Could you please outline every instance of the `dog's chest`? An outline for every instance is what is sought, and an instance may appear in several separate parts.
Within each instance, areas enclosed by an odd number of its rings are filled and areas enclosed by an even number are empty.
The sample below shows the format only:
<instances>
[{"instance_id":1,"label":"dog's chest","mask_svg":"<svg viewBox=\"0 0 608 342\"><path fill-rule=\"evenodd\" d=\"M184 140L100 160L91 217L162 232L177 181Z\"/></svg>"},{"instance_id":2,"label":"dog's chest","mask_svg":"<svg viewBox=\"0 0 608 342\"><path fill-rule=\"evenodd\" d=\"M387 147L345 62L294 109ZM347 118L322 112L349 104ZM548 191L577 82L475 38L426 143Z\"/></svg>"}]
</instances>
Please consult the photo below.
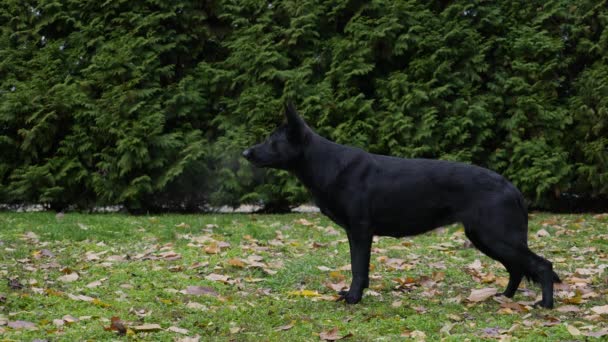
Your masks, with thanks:
<instances>
[{"instance_id":1,"label":"dog's chest","mask_svg":"<svg viewBox=\"0 0 608 342\"><path fill-rule=\"evenodd\" d=\"M336 199L319 192L313 192L312 193L314 202L319 208L322 214L326 215L328 217L334 222L344 228L348 228L348 222L347 215L345 215L345 211L340 204L340 201L336 200Z\"/></svg>"}]
</instances>

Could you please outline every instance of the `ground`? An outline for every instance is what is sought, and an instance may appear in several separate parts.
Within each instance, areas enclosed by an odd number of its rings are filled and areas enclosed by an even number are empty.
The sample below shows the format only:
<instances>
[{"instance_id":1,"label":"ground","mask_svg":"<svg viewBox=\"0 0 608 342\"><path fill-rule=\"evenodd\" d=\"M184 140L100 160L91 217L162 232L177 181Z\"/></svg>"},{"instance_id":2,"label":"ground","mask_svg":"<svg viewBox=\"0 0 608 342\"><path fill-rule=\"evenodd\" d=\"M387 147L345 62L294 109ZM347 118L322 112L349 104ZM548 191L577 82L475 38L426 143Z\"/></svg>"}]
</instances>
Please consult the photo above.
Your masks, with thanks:
<instances>
[{"instance_id":1,"label":"ground","mask_svg":"<svg viewBox=\"0 0 608 342\"><path fill-rule=\"evenodd\" d=\"M360 304L352 305L334 301L336 292L348 286L350 279L348 245L344 232L320 214L260 215L237 214L137 216L106 214L0 213L0 337L4 340L113 340L127 339L153 341L305 341L345 339L355 341L439 340L456 341L489 339L535 341L540 339L557 341L594 339L608 334L608 279L605 270L608 265L608 215L556 215L537 213L531 214L530 241L531 249L553 261L554 268L564 282L556 286L556 308L552 310L534 308L530 305L539 298L540 290L535 284L523 283L513 301L493 294L504 290L508 276L502 267L470 246L459 224L409 239L380 238L374 243L370 287Z\"/></svg>"}]
</instances>

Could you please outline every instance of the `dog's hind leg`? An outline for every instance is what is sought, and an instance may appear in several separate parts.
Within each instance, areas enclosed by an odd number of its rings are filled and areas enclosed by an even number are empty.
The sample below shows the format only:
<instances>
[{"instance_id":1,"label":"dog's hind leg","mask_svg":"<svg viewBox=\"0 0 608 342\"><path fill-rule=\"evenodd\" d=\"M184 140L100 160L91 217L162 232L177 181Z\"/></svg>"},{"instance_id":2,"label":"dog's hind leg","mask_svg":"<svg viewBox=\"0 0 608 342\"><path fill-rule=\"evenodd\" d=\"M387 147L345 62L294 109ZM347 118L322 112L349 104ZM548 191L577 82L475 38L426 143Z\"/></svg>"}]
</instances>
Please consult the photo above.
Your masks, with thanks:
<instances>
[{"instance_id":1,"label":"dog's hind leg","mask_svg":"<svg viewBox=\"0 0 608 342\"><path fill-rule=\"evenodd\" d=\"M553 272L551 263L545 259L537 255L530 250L525 242L518 239L509 238L500 233L504 231L495 226L489 227L481 227L477 226L473 227L465 225L465 232L467 236L476 247L485 254L503 264L510 274L509 284L503 294L508 297L512 297L517 289L524 275L542 286L542 300L535 304L548 308L553 307L553 281L558 280L557 275Z\"/></svg>"},{"instance_id":2,"label":"dog's hind leg","mask_svg":"<svg viewBox=\"0 0 608 342\"><path fill-rule=\"evenodd\" d=\"M523 277L523 273L518 269L511 269L507 268L507 270L509 274L509 280L507 286L505 290L502 294L508 298L512 298L513 297L521 282Z\"/></svg>"},{"instance_id":3,"label":"dog's hind leg","mask_svg":"<svg viewBox=\"0 0 608 342\"><path fill-rule=\"evenodd\" d=\"M505 290L502 294L509 298L513 297L520 284L523 277L524 273L520 265L521 263L518 259L519 253L515 250L507 245L504 245L504 242L499 240L491 243L477 233L479 229L472 228L470 224L465 226L465 233L474 246L489 257L502 263L509 273L509 281ZM499 243L502 246L498 246Z\"/></svg>"}]
</instances>

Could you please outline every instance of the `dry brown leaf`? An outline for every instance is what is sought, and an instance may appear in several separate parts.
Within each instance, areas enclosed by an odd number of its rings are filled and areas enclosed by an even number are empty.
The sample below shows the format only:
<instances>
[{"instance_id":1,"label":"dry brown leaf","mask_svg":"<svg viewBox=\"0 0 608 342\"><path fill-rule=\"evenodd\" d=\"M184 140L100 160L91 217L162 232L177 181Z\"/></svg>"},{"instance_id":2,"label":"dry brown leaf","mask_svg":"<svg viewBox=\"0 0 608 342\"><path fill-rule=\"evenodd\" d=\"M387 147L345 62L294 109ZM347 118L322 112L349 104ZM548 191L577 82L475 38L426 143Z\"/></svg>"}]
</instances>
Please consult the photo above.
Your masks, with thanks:
<instances>
[{"instance_id":1,"label":"dry brown leaf","mask_svg":"<svg viewBox=\"0 0 608 342\"><path fill-rule=\"evenodd\" d=\"M540 229L535 235L538 237L546 237L550 236L550 234L547 230L543 229Z\"/></svg>"},{"instance_id":2,"label":"dry brown leaf","mask_svg":"<svg viewBox=\"0 0 608 342\"><path fill-rule=\"evenodd\" d=\"M556 309L556 311L564 313L571 312L579 312L580 310L580 308L576 306L572 305L562 305Z\"/></svg>"},{"instance_id":3,"label":"dry brown leaf","mask_svg":"<svg viewBox=\"0 0 608 342\"><path fill-rule=\"evenodd\" d=\"M592 311L597 314L608 314L608 305L605 305L601 306L595 306L591 308L591 312Z\"/></svg>"},{"instance_id":4,"label":"dry brown leaf","mask_svg":"<svg viewBox=\"0 0 608 342\"><path fill-rule=\"evenodd\" d=\"M441 329L440 328L440 333L443 334L450 335L451 328L452 329L455 325L457 323L445 323Z\"/></svg>"},{"instance_id":5,"label":"dry brown leaf","mask_svg":"<svg viewBox=\"0 0 608 342\"><path fill-rule=\"evenodd\" d=\"M334 341L343 339L352 336L352 335L353 334L349 333L348 334L343 336L339 336L339 332L337 327L334 327L334 328L328 331L322 331L319 335L320 339L326 341Z\"/></svg>"},{"instance_id":6,"label":"dry brown leaf","mask_svg":"<svg viewBox=\"0 0 608 342\"><path fill-rule=\"evenodd\" d=\"M416 341L425 341L426 339L426 334L422 331L415 330L413 331L406 330L400 334L403 337L408 337L413 339Z\"/></svg>"},{"instance_id":7,"label":"dry brown leaf","mask_svg":"<svg viewBox=\"0 0 608 342\"><path fill-rule=\"evenodd\" d=\"M239 268L244 268L245 266L245 265L244 261L238 258L233 258L228 260L228 264L231 266Z\"/></svg>"},{"instance_id":8,"label":"dry brown leaf","mask_svg":"<svg viewBox=\"0 0 608 342\"><path fill-rule=\"evenodd\" d=\"M528 312L529 310L527 306L517 302L502 302L500 306L504 309L508 309L519 313L524 312Z\"/></svg>"},{"instance_id":9,"label":"dry brown leaf","mask_svg":"<svg viewBox=\"0 0 608 342\"><path fill-rule=\"evenodd\" d=\"M348 288L348 284L346 282L342 281L338 283L328 283L324 284L330 289L336 291L340 291Z\"/></svg>"},{"instance_id":10,"label":"dry brown leaf","mask_svg":"<svg viewBox=\"0 0 608 342\"><path fill-rule=\"evenodd\" d=\"M187 308L199 310L205 310L208 308L204 305L196 302L188 302L186 305Z\"/></svg>"},{"instance_id":11,"label":"dry brown leaf","mask_svg":"<svg viewBox=\"0 0 608 342\"><path fill-rule=\"evenodd\" d=\"M608 335L608 328L605 328L595 332L587 332L583 333L583 335L591 337L599 338L604 336Z\"/></svg>"},{"instance_id":12,"label":"dry brown leaf","mask_svg":"<svg viewBox=\"0 0 608 342\"><path fill-rule=\"evenodd\" d=\"M230 278L229 276L213 273L211 273L205 277L205 279L213 281L217 281L225 283L228 283Z\"/></svg>"},{"instance_id":13,"label":"dry brown leaf","mask_svg":"<svg viewBox=\"0 0 608 342\"><path fill-rule=\"evenodd\" d=\"M489 298L493 296L497 293L497 289L495 288L484 288L482 289L473 289L467 300L471 302L479 302L484 301Z\"/></svg>"},{"instance_id":14,"label":"dry brown leaf","mask_svg":"<svg viewBox=\"0 0 608 342\"><path fill-rule=\"evenodd\" d=\"M78 273L74 272L67 274L62 276L58 278L59 281L66 282L73 282L79 279L79 277Z\"/></svg>"},{"instance_id":15,"label":"dry brown leaf","mask_svg":"<svg viewBox=\"0 0 608 342\"><path fill-rule=\"evenodd\" d=\"M190 332L186 329L181 328L173 326L172 326L168 328L167 327L167 331L181 334L187 334Z\"/></svg>"},{"instance_id":16,"label":"dry brown leaf","mask_svg":"<svg viewBox=\"0 0 608 342\"><path fill-rule=\"evenodd\" d=\"M147 332L154 331L158 331L162 329L160 325L158 324L154 324L148 323L142 325L134 326L131 328L135 331Z\"/></svg>"},{"instance_id":17,"label":"dry brown leaf","mask_svg":"<svg viewBox=\"0 0 608 342\"><path fill-rule=\"evenodd\" d=\"M293 321L292 323L278 327L273 330L277 331L283 331L290 330L294 325Z\"/></svg>"},{"instance_id":18,"label":"dry brown leaf","mask_svg":"<svg viewBox=\"0 0 608 342\"><path fill-rule=\"evenodd\" d=\"M186 289L181 291L182 293L190 295L198 295L196 296L205 295L217 297L220 294L214 289L209 287L197 286L188 286Z\"/></svg>"},{"instance_id":19,"label":"dry brown leaf","mask_svg":"<svg viewBox=\"0 0 608 342\"><path fill-rule=\"evenodd\" d=\"M215 243L212 244L204 248L204 252L208 254L216 254L220 253L221 250L219 246Z\"/></svg>"},{"instance_id":20,"label":"dry brown leaf","mask_svg":"<svg viewBox=\"0 0 608 342\"><path fill-rule=\"evenodd\" d=\"M13 290L19 290L24 288L24 285L19 282L19 279L15 278L11 279L9 279L8 284L9 288Z\"/></svg>"},{"instance_id":21,"label":"dry brown leaf","mask_svg":"<svg viewBox=\"0 0 608 342\"><path fill-rule=\"evenodd\" d=\"M125 335L127 331L127 330L124 324L120 319L120 318L115 316L111 318L111 323L110 327L104 327L104 330L109 331L116 331L121 335Z\"/></svg>"},{"instance_id":22,"label":"dry brown leaf","mask_svg":"<svg viewBox=\"0 0 608 342\"><path fill-rule=\"evenodd\" d=\"M70 315L64 315L62 318L64 322L70 324L75 323L79 321L79 319L74 317Z\"/></svg>"},{"instance_id":23,"label":"dry brown leaf","mask_svg":"<svg viewBox=\"0 0 608 342\"><path fill-rule=\"evenodd\" d=\"M9 321L7 324L8 327L14 329L18 330L22 329L31 330L37 330L37 328L35 324L31 322L27 321L18 320L16 321Z\"/></svg>"},{"instance_id":24,"label":"dry brown leaf","mask_svg":"<svg viewBox=\"0 0 608 342\"><path fill-rule=\"evenodd\" d=\"M176 342L200 342L200 337L201 336L197 335L193 337L186 337L179 339L176 340Z\"/></svg>"},{"instance_id":25,"label":"dry brown leaf","mask_svg":"<svg viewBox=\"0 0 608 342\"><path fill-rule=\"evenodd\" d=\"M70 294L68 293L67 295L70 299L79 301L92 302L94 301L94 298L84 295L76 295Z\"/></svg>"}]
</instances>

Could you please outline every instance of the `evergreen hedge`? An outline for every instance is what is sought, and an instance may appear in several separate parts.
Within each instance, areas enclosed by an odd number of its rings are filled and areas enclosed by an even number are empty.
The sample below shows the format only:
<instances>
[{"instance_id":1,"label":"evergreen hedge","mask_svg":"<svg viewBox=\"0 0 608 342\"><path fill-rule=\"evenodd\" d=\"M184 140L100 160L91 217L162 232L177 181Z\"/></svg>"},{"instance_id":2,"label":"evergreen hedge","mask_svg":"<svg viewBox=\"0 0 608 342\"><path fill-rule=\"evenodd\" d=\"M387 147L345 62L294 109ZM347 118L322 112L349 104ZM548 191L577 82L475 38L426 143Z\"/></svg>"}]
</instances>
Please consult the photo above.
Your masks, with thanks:
<instances>
[{"instance_id":1,"label":"evergreen hedge","mask_svg":"<svg viewBox=\"0 0 608 342\"><path fill-rule=\"evenodd\" d=\"M319 133L341 143L358 146L377 153L408 157L440 158L474 163L496 170L514 182L535 206L552 209L586 201L586 209L608 200L608 5L606 0L554 1L516 0L512 1L316 0L273 1L247 0L185 1L2 0L0 8L0 203L44 203L59 210L71 205L80 208L121 203L131 210L200 210L212 205L236 205L242 202L264 203L269 210L283 210L308 199L295 179L283 172L254 170L240 156L241 149L263 138L282 118L280 111L285 100L294 98L301 113Z\"/></svg>"}]
</instances>

